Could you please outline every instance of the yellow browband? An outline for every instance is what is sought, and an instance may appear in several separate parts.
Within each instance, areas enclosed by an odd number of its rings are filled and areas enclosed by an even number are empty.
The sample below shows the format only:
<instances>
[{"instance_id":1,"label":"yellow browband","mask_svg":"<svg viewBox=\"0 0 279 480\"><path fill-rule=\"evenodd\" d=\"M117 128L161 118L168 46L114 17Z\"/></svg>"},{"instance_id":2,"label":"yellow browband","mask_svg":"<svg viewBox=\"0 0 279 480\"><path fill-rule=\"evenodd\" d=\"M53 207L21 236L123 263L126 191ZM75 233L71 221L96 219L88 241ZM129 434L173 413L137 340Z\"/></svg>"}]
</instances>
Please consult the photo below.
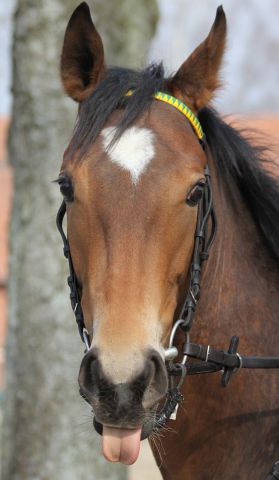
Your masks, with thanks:
<instances>
[{"instance_id":1,"label":"yellow browband","mask_svg":"<svg viewBox=\"0 0 279 480\"><path fill-rule=\"evenodd\" d=\"M160 92L156 92L153 96L155 99L166 103L174 107L182 113L188 120L191 124L199 140L202 141L204 140L204 135L201 124L198 119L190 109L190 108L186 106L183 102L172 96L166 93ZM126 95L130 97L133 93L130 89Z\"/></svg>"}]
</instances>

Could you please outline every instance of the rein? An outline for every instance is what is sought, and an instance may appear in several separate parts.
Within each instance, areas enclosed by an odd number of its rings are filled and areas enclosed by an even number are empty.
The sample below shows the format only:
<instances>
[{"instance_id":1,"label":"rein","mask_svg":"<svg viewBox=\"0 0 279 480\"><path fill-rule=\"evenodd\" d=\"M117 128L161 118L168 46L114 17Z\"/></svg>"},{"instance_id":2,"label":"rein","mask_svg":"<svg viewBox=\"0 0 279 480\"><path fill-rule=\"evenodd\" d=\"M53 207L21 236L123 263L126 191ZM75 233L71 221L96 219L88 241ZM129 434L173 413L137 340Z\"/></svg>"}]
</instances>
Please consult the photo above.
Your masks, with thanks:
<instances>
[{"instance_id":1,"label":"rein","mask_svg":"<svg viewBox=\"0 0 279 480\"><path fill-rule=\"evenodd\" d=\"M184 303L178 320L174 323L171 333L168 348L164 350L170 386L166 396L166 401L154 425L155 430L164 426L169 418L175 419L178 406L184 399L180 391L186 375L192 375L210 373L222 371L221 385L224 387L228 385L232 375L243 368L264 369L279 368L279 357L268 357L242 356L237 352L239 337L235 336L231 338L229 347L227 351L213 349L209 346L204 346L190 342L190 332L195 316L196 308L200 297L201 283L201 276L203 264L209 257L209 251L215 237L217 225L213 204L213 196L209 169L206 165L205 172L205 185L202 198L199 202L193 254L191 263L189 284ZM71 304L76 320L80 336L86 347L85 354L90 348L90 339L89 334L85 326L83 313L81 305L77 279L74 269L67 237L63 229L63 221L66 211L66 204L63 200L56 217L56 224L62 238L64 255L68 261L69 269L68 283L70 290L70 296ZM181 101L163 92L154 93L154 99L170 104L183 114L190 123L203 149L206 150L206 140L200 122L191 110ZM182 351L182 360L174 364L174 360L179 354L174 342L178 329L183 331L185 339ZM199 361L188 363L188 357ZM125 95L129 96L134 93L130 91ZM174 380L179 377L178 382Z\"/></svg>"}]
</instances>

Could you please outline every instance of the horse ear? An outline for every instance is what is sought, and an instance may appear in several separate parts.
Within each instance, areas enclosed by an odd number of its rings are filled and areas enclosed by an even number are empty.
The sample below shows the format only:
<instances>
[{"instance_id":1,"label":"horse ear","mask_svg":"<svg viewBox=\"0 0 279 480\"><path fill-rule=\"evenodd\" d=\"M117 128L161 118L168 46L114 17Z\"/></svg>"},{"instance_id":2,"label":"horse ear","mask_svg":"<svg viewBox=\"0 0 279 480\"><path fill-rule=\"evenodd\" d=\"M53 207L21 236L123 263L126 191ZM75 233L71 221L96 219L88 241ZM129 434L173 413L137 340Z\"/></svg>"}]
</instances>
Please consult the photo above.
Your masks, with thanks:
<instances>
[{"instance_id":1,"label":"horse ear","mask_svg":"<svg viewBox=\"0 0 279 480\"><path fill-rule=\"evenodd\" d=\"M192 106L196 113L209 102L213 96L215 90L220 86L218 76L221 63L225 47L226 37L226 18L222 6L218 6L215 20L207 38L201 43L181 66L171 81L170 88L174 96L183 97L184 101Z\"/></svg>"},{"instance_id":2,"label":"horse ear","mask_svg":"<svg viewBox=\"0 0 279 480\"><path fill-rule=\"evenodd\" d=\"M87 4L83 2L76 8L71 17L67 26L64 38L64 42L62 51L60 68L62 81L65 91L70 97L79 102L83 101L91 94L105 74L104 50L101 38L92 21L89 8Z\"/></svg>"}]
</instances>

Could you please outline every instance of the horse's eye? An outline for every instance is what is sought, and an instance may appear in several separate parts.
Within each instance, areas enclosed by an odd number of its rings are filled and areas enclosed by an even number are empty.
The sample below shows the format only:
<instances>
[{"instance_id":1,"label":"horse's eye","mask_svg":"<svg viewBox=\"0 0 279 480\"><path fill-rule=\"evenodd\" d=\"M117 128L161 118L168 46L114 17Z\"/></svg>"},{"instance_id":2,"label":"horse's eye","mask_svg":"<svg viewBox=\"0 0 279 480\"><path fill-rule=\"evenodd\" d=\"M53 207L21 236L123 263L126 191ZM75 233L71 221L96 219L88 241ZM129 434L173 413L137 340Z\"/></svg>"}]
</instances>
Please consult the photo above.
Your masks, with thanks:
<instances>
[{"instance_id":1,"label":"horse's eye","mask_svg":"<svg viewBox=\"0 0 279 480\"><path fill-rule=\"evenodd\" d=\"M192 206L196 206L201 199L203 195L204 190L204 186L205 186L204 182L200 181L199 183L194 186L187 196L186 201L187 205Z\"/></svg>"},{"instance_id":2,"label":"horse's eye","mask_svg":"<svg viewBox=\"0 0 279 480\"><path fill-rule=\"evenodd\" d=\"M72 202L74 198L74 191L71 179L68 177L62 177L62 176L58 178L58 183L60 187L60 191L64 198L66 202Z\"/></svg>"}]
</instances>

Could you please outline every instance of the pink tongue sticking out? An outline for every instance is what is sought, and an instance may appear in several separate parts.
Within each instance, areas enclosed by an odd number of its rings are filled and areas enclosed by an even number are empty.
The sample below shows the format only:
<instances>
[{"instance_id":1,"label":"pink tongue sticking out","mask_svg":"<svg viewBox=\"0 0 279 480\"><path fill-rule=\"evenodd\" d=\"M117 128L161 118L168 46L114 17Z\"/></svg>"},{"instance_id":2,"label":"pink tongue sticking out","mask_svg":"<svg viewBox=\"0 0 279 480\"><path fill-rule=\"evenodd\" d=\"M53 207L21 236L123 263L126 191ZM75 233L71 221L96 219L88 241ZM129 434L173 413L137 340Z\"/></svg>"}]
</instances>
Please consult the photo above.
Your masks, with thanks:
<instances>
[{"instance_id":1,"label":"pink tongue sticking out","mask_svg":"<svg viewBox=\"0 0 279 480\"><path fill-rule=\"evenodd\" d=\"M139 454L140 448L141 431L141 427L136 429L125 429L103 426L102 448L104 457L109 461L114 462L120 462L124 464L129 465L133 464L137 459Z\"/></svg>"}]
</instances>

